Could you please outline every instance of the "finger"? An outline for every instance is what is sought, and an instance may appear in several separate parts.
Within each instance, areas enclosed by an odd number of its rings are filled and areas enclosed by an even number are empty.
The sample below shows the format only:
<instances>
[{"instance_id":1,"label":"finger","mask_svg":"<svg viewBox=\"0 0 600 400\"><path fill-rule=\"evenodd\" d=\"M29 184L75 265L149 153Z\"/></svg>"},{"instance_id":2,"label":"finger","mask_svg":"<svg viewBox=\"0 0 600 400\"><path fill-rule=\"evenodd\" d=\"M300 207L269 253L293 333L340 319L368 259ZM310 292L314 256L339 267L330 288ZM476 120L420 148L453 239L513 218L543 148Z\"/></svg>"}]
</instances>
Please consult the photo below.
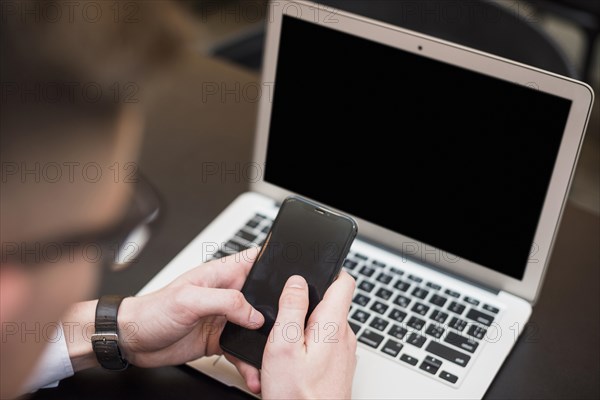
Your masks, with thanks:
<instances>
[{"instance_id":1,"label":"finger","mask_svg":"<svg viewBox=\"0 0 600 400\"><path fill-rule=\"evenodd\" d=\"M355 280L346 272L342 270L337 278L327 290L322 300L317 306L309 319L311 323L316 321L325 322L332 322L345 327L347 324L347 316L352 300L353 295L355 288Z\"/></svg>"},{"instance_id":2,"label":"finger","mask_svg":"<svg viewBox=\"0 0 600 400\"><path fill-rule=\"evenodd\" d=\"M218 315L223 316L229 321L238 325L251 329L256 329L264 324L264 316L248 302L240 291L232 289L202 288L195 287L191 285L177 292L177 301L187 310L194 313L197 319L208 316L213 316Z\"/></svg>"},{"instance_id":3,"label":"finger","mask_svg":"<svg viewBox=\"0 0 600 400\"><path fill-rule=\"evenodd\" d=\"M299 348L304 349L304 324L309 305L308 292L308 286L306 281L302 276L294 275L289 278L286 283L280 297L278 314L272 332L272 336L270 340L272 343L272 349Z\"/></svg>"},{"instance_id":4,"label":"finger","mask_svg":"<svg viewBox=\"0 0 600 400\"><path fill-rule=\"evenodd\" d=\"M261 248L253 247L241 252L230 255L221 259L210 261L188 272L186 277L190 283L198 286L218 288L224 288L241 289L246 278Z\"/></svg>"},{"instance_id":5,"label":"finger","mask_svg":"<svg viewBox=\"0 0 600 400\"><path fill-rule=\"evenodd\" d=\"M239 372L243 378L248 388L251 392L256 394L260 393L261 389L260 374L259 370L253 366L227 353L224 353L225 358L233 364Z\"/></svg>"}]
</instances>

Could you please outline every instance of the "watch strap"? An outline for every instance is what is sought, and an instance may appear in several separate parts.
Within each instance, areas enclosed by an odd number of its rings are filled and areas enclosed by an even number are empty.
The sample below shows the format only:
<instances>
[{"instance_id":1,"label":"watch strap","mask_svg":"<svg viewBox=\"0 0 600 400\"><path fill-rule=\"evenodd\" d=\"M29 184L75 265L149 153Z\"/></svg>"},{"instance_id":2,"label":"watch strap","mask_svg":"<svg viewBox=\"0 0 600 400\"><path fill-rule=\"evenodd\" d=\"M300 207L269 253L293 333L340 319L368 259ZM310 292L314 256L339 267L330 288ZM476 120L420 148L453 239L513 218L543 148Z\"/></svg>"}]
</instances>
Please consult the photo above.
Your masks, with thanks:
<instances>
[{"instance_id":1,"label":"watch strap","mask_svg":"<svg viewBox=\"0 0 600 400\"><path fill-rule=\"evenodd\" d=\"M92 336L92 346L98 361L103 368L111 370L123 370L128 367L128 362L123 358L118 344L119 340L119 336L117 318L119 307L125 296L113 295L107 295L100 298L97 303L95 321L95 332Z\"/></svg>"}]
</instances>

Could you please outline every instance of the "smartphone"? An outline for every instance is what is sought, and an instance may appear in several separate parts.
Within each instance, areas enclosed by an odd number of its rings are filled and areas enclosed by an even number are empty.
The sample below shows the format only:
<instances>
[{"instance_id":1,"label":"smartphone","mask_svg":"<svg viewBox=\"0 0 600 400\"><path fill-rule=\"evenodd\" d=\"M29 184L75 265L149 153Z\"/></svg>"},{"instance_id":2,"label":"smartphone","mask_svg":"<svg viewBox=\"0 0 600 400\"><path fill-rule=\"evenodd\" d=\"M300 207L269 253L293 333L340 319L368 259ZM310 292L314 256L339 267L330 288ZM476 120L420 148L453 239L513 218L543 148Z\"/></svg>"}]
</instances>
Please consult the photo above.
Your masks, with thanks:
<instances>
[{"instance_id":1,"label":"smartphone","mask_svg":"<svg viewBox=\"0 0 600 400\"><path fill-rule=\"evenodd\" d=\"M307 319L323 297L327 289L337 277L358 230L356 222L348 216L327 209L320 205L296 196L290 196L284 201L241 291L249 303L265 316L265 324L259 330L250 330L228 322L219 338L222 350L261 369L264 349L277 316L280 295L288 278L293 275L300 275L307 280L309 292L309 305Z\"/></svg>"}]
</instances>

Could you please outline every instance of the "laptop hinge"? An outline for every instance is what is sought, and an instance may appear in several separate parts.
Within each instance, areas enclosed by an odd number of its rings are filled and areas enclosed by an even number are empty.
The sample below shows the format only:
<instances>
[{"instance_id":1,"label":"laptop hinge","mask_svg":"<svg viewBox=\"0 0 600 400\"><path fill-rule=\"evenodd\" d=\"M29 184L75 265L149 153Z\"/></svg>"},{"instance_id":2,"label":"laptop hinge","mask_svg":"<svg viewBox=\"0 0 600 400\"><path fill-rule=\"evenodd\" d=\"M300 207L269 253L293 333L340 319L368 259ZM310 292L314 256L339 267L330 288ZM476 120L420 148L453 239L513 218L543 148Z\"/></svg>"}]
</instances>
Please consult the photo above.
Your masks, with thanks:
<instances>
[{"instance_id":1,"label":"laptop hinge","mask_svg":"<svg viewBox=\"0 0 600 400\"><path fill-rule=\"evenodd\" d=\"M500 294L500 290L470 279L458 274L449 271L445 269L425 261L403 253L397 249L388 246L359 235L356 237L360 240L380 248L386 251L424 266L442 274L461 281L496 295Z\"/></svg>"}]
</instances>

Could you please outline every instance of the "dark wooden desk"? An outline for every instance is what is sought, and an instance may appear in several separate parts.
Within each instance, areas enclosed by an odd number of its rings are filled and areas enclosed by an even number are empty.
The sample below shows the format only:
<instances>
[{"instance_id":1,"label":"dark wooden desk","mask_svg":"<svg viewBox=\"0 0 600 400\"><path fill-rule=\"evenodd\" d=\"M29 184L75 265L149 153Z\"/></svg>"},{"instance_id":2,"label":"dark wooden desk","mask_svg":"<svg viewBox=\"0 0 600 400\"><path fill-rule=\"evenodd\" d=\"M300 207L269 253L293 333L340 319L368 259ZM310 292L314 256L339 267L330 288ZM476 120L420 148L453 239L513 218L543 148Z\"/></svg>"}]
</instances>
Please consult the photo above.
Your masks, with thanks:
<instances>
[{"instance_id":1,"label":"dark wooden desk","mask_svg":"<svg viewBox=\"0 0 600 400\"><path fill-rule=\"evenodd\" d=\"M230 172L243 167L250 161L255 121L256 103L253 95L206 95L205 90L213 91L215 84L223 89L255 84L258 78L254 75L223 63L207 59L192 58L176 71L177 78L165 83L158 93L156 101L150 103L149 128L140 166L164 195L166 210L162 226L149 243L149 247L136 265L111 277L103 286L104 292L135 293L219 213L230 201L248 187L242 176L236 177L233 171L224 177L212 175L202 177L207 167L226 166ZM514 348L487 394L486 398L600 398L600 352L600 218L569 204L564 217L541 298L535 306L530 325ZM241 392L227 387L186 367L166 367L149 370L132 368L122 373L112 373L98 369L85 371L63 381L58 388L39 391L33 399L68 399L72 398L105 399L149 398L154 399L227 398L249 398Z\"/></svg>"}]
</instances>

